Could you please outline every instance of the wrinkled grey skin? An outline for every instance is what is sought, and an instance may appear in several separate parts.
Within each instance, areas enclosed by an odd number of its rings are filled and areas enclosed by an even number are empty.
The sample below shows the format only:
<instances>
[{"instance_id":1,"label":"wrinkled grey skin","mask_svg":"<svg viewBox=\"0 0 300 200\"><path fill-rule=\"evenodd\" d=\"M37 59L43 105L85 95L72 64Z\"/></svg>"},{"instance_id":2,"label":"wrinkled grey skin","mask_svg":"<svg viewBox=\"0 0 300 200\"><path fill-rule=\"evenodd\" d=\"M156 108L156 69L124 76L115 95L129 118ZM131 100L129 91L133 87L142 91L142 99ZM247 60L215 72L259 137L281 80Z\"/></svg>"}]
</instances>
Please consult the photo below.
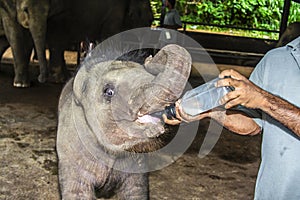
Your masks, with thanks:
<instances>
[{"instance_id":1,"label":"wrinkled grey skin","mask_svg":"<svg viewBox=\"0 0 300 200\"><path fill-rule=\"evenodd\" d=\"M290 24L289 25L280 38L276 46L277 47L285 46L287 44L298 37L299 35L300 37L300 22L294 22Z\"/></svg>"},{"instance_id":2,"label":"wrinkled grey skin","mask_svg":"<svg viewBox=\"0 0 300 200\"><path fill-rule=\"evenodd\" d=\"M88 0L84 1L78 0L62 0L64 6L63 13L57 16L48 21L47 43L49 44L50 54L50 68L54 71L54 80L61 80L65 79L63 71L65 64L63 51L72 44L81 42L87 38L90 40L96 40L100 42L122 31L134 28L143 27L149 27L153 20L153 16L149 0Z\"/></svg>"},{"instance_id":3,"label":"wrinkled grey skin","mask_svg":"<svg viewBox=\"0 0 300 200\"><path fill-rule=\"evenodd\" d=\"M147 152L156 150L162 146L161 138L165 130L161 121L153 123L139 121L139 117L155 112L176 101L180 96L186 84L191 68L191 57L185 49L176 45L168 45L156 54L151 60L146 62L144 66L130 61L112 61L102 62L96 61L98 54L94 53L89 60L85 61L75 77L68 82L62 92L59 103L59 116L57 142L57 150L59 161L59 179L62 197L64 199L95 199L95 189L99 190L102 197L109 197L116 192L119 199L135 199L140 200L149 198L148 177L147 173L131 173L118 170L113 168L122 157L124 151L129 152ZM137 157L142 167L146 165L143 160ZM105 163L105 158L109 158L109 164Z\"/></svg>"},{"instance_id":4,"label":"wrinkled grey skin","mask_svg":"<svg viewBox=\"0 0 300 200\"><path fill-rule=\"evenodd\" d=\"M9 44L5 35L5 34L2 23L2 19L0 19L0 61L3 55L10 45Z\"/></svg>"},{"instance_id":5,"label":"wrinkled grey skin","mask_svg":"<svg viewBox=\"0 0 300 200\"><path fill-rule=\"evenodd\" d=\"M0 5L1 29L3 29L9 45L5 45L1 42L6 40L1 40L0 48L1 57L4 52L4 47L12 46L11 47L14 59L14 66L15 76L13 85L17 87L28 87L30 84L28 78L28 66L33 45L35 45L37 51L37 55L39 59L40 70L39 81L44 82L46 81L47 73L47 63L45 53L45 43L40 41L45 41L46 37L47 24L47 20L52 14L58 12L55 10L50 11L51 2L55 2L58 0L1 0ZM1 35L4 32L0 31Z\"/></svg>"}]
</instances>

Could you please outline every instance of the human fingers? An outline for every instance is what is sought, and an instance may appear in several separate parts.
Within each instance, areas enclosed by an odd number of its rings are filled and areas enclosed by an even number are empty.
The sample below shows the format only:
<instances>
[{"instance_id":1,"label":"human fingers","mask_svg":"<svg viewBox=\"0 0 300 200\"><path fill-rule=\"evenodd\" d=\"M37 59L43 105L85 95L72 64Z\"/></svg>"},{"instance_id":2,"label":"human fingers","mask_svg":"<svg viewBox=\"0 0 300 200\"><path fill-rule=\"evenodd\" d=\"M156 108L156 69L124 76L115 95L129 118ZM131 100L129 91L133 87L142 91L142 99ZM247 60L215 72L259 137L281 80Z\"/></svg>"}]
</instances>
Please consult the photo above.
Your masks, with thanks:
<instances>
[{"instance_id":1,"label":"human fingers","mask_svg":"<svg viewBox=\"0 0 300 200\"><path fill-rule=\"evenodd\" d=\"M166 124L173 125L177 125L181 123L181 121L177 119L174 118L170 119L167 118L166 114L163 114L162 116L163 120Z\"/></svg>"},{"instance_id":2,"label":"human fingers","mask_svg":"<svg viewBox=\"0 0 300 200\"><path fill-rule=\"evenodd\" d=\"M230 69L222 71L219 75L219 78L223 79L227 77L231 77L231 78L239 80L243 80L247 78L245 77L238 72L232 69Z\"/></svg>"},{"instance_id":3,"label":"human fingers","mask_svg":"<svg viewBox=\"0 0 300 200\"><path fill-rule=\"evenodd\" d=\"M220 104L222 105L226 104L231 101L238 98L240 95L237 91L233 91L231 92L230 92L223 96L219 101Z\"/></svg>"},{"instance_id":4,"label":"human fingers","mask_svg":"<svg viewBox=\"0 0 300 200\"><path fill-rule=\"evenodd\" d=\"M226 108L224 109L229 109L238 105L244 105L244 103L242 103L242 101L238 98L236 98L231 100L227 102L226 102L224 107Z\"/></svg>"},{"instance_id":5,"label":"human fingers","mask_svg":"<svg viewBox=\"0 0 300 200\"><path fill-rule=\"evenodd\" d=\"M217 81L216 86L217 87L231 86L235 88L240 86L241 85L241 81L239 80L238 80L231 78L223 78L225 79L221 79Z\"/></svg>"},{"instance_id":6,"label":"human fingers","mask_svg":"<svg viewBox=\"0 0 300 200\"><path fill-rule=\"evenodd\" d=\"M188 123L189 122L197 121L210 116L209 115L210 112L201 113L197 115L193 116L190 115L185 113L181 107L179 107L178 114L180 116L181 120Z\"/></svg>"},{"instance_id":7,"label":"human fingers","mask_svg":"<svg viewBox=\"0 0 300 200\"><path fill-rule=\"evenodd\" d=\"M163 120L166 124L173 125L177 125L181 123L183 121L179 113L179 109L181 100L180 98L176 103L175 101L175 109L176 117L172 117L172 119L169 119L166 114L163 114L162 116Z\"/></svg>"},{"instance_id":8,"label":"human fingers","mask_svg":"<svg viewBox=\"0 0 300 200\"><path fill-rule=\"evenodd\" d=\"M182 121L183 121L183 119L181 115L181 112L182 108L180 104L181 100L182 99L178 100L179 101L175 102L175 104L176 118Z\"/></svg>"},{"instance_id":9,"label":"human fingers","mask_svg":"<svg viewBox=\"0 0 300 200\"><path fill-rule=\"evenodd\" d=\"M204 118L209 117L210 112L208 112L202 113L198 115L192 116L184 112L184 111L180 103L181 103L181 99L179 99L175 104L176 114L176 118L179 120L187 123L203 119Z\"/></svg>"},{"instance_id":10,"label":"human fingers","mask_svg":"<svg viewBox=\"0 0 300 200\"><path fill-rule=\"evenodd\" d=\"M241 81L241 83L240 87L235 87L235 90L230 92L223 96L220 100L220 104L225 104L225 108L228 109L238 105L241 105L250 108L258 108L263 100L262 90L254 85L250 83L251 84L244 83L246 82Z\"/></svg>"}]
</instances>

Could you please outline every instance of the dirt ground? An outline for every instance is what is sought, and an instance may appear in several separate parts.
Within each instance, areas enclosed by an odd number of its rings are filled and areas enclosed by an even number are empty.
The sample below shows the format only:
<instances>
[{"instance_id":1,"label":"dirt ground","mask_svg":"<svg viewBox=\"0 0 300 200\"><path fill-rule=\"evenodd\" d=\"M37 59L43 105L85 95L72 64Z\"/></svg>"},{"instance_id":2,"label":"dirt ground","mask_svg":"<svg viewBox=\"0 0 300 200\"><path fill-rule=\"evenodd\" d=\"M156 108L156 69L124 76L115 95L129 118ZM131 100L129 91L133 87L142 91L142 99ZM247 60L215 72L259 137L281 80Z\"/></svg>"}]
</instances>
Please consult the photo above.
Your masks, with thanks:
<instances>
[{"instance_id":1,"label":"dirt ground","mask_svg":"<svg viewBox=\"0 0 300 200\"><path fill-rule=\"evenodd\" d=\"M4 62L0 69L0 164L1 168L0 175L0 199L14 200L23 199L51 200L59 199L59 194L57 176L57 161L55 147L57 119L57 105L60 92L63 86L62 84L40 84L34 81L31 88L22 89L12 88L13 68L11 64ZM198 152L208 128L211 120L202 120L199 125L198 134L189 149L181 157L168 167L150 173L150 200L160 200L164 199L177 200L187 199L191 200L234 199L253 199L256 176L260 160L260 148L261 136L239 136L224 130L219 140L211 152L203 158L198 157ZM32 63L33 80L37 72L37 65ZM74 58L72 62L70 66L74 64Z\"/></svg>"}]
</instances>

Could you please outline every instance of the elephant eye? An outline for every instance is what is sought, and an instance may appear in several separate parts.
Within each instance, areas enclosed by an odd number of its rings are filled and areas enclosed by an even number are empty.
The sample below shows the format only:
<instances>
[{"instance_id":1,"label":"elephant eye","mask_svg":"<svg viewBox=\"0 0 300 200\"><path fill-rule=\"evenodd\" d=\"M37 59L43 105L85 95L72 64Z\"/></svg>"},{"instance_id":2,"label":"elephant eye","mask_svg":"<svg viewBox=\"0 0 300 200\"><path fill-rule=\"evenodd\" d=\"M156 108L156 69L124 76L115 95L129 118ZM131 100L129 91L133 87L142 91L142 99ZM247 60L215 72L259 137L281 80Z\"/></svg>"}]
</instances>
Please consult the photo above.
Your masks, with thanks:
<instances>
[{"instance_id":1,"label":"elephant eye","mask_svg":"<svg viewBox=\"0 0 300 200\"><path fill-rule=\"evenodd\" d=\"M105 85L105 86L103 90L103 91L104 99L105 97L108 101L109 100L115 95L115 89L113 85L109 84Z\"/></svg>"}]
</instances>

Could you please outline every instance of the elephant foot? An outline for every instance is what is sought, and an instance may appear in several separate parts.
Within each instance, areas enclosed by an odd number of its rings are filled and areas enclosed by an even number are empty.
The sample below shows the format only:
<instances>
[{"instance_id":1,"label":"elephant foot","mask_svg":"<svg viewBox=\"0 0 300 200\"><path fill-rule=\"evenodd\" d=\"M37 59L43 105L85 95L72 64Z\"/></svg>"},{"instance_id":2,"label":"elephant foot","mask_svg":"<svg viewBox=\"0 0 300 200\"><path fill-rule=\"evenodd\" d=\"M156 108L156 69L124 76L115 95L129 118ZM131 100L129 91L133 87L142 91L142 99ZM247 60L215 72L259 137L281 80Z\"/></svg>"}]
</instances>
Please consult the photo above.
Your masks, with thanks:
<instances>
[{"instance_id":1,"label":"elephant foot","mask_svg":"<svg viewBox=\"0 0 300 200\"><path fill-rule=\"evenodd\" d=\"M25 88L30 87L30 82L29 82L27 77L25 76L16 75L14 79L13 86L19 88Z\"/></svg>"},{"instance_id":2,"label":"elephant foot","mask_svg":"<svg viewBox=\"0 0 300 200\"><path fill-rule=\"evenodd\" d=\"M51 74L51 75L48 79L49 82L56 83L64 83L66 82L66 78L63 74L59 74L53 73L55 74Z\"/></svg>"},{"instance_id":3,"label":"elephant foot","mask_svg":"<svg viewBox=\"0 0 300 200\"><path fill-rule=\"evenodd\" d=\"M26 88L30 87L30 83L26 83L14 82L13 85L14 87L21 88Z\"/></svg>"},{"instance_id":4,"label":"elephant foot","mask_svg":"<svg viewBox=\"0 0 300 200\"><path fill-rule=\"evenodd\" d=\"M38 81L41 83L45 83L46 81L46 76L41 74L38 76Z\"/></svg>"},{"instance_id":5,"label":"elephant foot","mask_svg":"<svg viewBox=\"0 0 300 200\"><path fill-rule=\"evenodd\" d=\"M55 83L65 83L67 79L68 80L70 76L68 71L65 66L65 64L64 62L58 65L51 65L50 63L50 74L47 80L50 82Z\"/></svg>"}]
</instances>

